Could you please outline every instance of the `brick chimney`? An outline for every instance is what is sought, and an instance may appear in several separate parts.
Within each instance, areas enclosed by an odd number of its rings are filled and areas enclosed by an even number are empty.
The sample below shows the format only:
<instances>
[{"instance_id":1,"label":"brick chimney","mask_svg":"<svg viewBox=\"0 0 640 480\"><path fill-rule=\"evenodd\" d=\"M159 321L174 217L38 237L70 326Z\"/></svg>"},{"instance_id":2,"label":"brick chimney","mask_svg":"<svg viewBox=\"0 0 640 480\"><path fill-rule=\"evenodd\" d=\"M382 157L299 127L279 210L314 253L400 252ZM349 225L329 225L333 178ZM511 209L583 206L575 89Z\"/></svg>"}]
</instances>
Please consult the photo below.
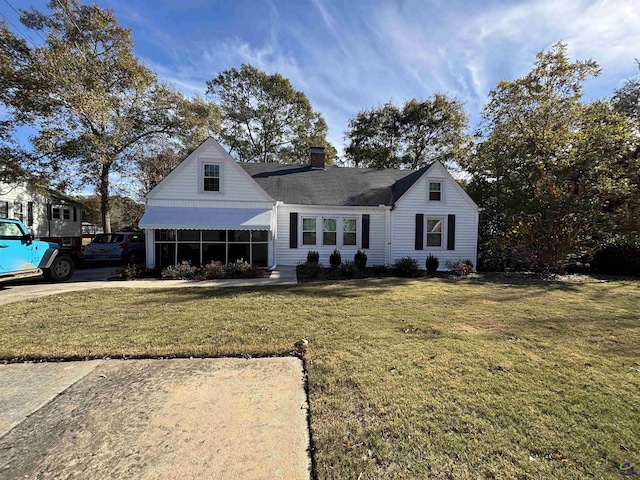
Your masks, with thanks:
<instances>
[{"instance_id":1,"label":"brick chimney","mask_svg":"<svg viewBox=\"0 0 640 480\"><path fill-rule=\"evenodd\" d=\"M310 147L310 165L312 169L325 169L325 147Z\"/></svg>"}]
</instances>

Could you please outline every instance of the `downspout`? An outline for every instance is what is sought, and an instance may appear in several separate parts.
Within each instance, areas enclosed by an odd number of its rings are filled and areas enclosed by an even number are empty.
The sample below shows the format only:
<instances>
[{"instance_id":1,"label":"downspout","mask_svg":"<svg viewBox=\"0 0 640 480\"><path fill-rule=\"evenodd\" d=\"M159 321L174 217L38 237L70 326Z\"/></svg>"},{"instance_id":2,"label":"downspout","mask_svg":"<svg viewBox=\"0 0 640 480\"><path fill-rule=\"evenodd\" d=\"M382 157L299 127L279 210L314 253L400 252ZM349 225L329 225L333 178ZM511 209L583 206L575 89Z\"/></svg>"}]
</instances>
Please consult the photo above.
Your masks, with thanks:
<instances>
[{"instance_id":1,"label":"downspout","mask_svg":"<svg viewBox=\"0 0 640 480\"><path fill-rule=\"evenodd\" d=\"M276 269L277 264L276 251L277 232L278 210L278 206L284 202L279 201L275 201L273 205L273 213L271 221L271 229L269 233L270 245L272 253L272 265L267 269L271 271Z\"/></svg>"},{"instance_id":2,"label":"downspout","mask_svg":"<svg viewBox=\"0 0 640 480\"><path fill-rule=\"evenodd\" d=\"M392 208L383 204L378 205L385 209L385 262L383 262L387 265L391 265L391 261L390 261L392 254L392 229L391 222L392 216L391 212Z\"/></svg>"},{"instance_id":3,"label":"downspout","mask_svg":"<svg viewBox=\"0 0 640 480\"><path fill-rule=\"evenodd\" d=\"M476 213L475 229L475 233L474 262L474 266L477 270L478 255L478 251L479 231L479 216L480 212L484 209L480 208L477 208Z\"/></svg>"}]
</instances>

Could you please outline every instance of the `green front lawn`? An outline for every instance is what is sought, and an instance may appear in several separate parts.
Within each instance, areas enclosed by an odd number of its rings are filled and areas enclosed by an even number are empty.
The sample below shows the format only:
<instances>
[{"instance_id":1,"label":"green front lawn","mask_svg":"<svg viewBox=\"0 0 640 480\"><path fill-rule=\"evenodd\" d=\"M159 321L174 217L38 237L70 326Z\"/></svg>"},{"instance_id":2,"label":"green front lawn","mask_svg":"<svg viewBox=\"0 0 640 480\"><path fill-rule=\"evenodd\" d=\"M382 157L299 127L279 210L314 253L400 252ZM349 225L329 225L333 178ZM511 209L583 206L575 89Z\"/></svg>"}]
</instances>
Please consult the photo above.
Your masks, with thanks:
<instances>
[{"instance_id":1,"label":"green front lawn","mask_svg":"<svg viewBox=\"0 0 640 480\"><path fill-rule=\"evenodd\" d=\"M301 337L309 340L307 360L316 469L319 478L354 479L363 478L620 478L618 466L627 460L640 471L640 282L626 281L578 284L430 279L408 280L385 278L288 287L249 289L95 290L39 299L0 307L0 355L1 359L166 356L285 355Z\"/></svg>"}]
</instances>

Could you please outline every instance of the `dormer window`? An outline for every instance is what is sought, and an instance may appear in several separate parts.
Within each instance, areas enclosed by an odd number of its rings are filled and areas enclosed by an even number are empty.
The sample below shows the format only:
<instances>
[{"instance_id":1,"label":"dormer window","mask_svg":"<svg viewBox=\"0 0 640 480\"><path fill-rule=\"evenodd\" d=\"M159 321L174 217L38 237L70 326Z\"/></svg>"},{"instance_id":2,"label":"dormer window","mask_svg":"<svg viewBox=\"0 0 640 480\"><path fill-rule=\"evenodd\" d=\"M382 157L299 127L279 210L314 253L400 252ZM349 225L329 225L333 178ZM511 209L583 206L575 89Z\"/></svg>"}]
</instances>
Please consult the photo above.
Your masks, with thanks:
<instances>
[{"instance_id":1,"label":"dormer window","mask_svg":"<svg viewBox=\"0 0 640 480\"><path fill-rule=\"evenodd\" d=\"M203 164L204 171L203 174L203 190L216 192L220 191L220 164Z\"/></svg>"},{"instance_id":2,"label":"dormer window","mask_svg":"<svg viewBox=\"0 0 640 480\"><path fill-rule=\"evenodd\" d=\"M429 194L428 192L429 197L429 201L442 201L442 182L429 182Z\"/></svg>"}]
</instances>

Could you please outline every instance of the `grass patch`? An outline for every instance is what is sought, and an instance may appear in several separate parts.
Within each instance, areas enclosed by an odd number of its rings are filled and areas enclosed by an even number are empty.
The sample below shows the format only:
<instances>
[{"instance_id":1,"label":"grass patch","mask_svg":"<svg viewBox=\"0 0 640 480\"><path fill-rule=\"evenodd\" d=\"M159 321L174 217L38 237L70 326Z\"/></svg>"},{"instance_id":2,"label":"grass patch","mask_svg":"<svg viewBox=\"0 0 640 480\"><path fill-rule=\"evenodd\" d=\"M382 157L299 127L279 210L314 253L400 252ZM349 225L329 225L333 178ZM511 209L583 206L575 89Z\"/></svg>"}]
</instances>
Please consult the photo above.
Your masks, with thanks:
<instances>
[{"instance_id":1,"label":"grass patch","mask_svg":"<svg viewBox=\"0 0 640 480\"><path fill-rule=\"evenodd\" d=\"M308 339L307 365L318 478L558 478L618 478L618 465L629 460L637 469L640 463L640 324L638 317L640 283L629 281L577 284L498 280L397 279L387 278L254 289L94 290L38 299L0 307L0 359L171 356L284 355L302 338Z\"/></svg>"}]
</instances>

